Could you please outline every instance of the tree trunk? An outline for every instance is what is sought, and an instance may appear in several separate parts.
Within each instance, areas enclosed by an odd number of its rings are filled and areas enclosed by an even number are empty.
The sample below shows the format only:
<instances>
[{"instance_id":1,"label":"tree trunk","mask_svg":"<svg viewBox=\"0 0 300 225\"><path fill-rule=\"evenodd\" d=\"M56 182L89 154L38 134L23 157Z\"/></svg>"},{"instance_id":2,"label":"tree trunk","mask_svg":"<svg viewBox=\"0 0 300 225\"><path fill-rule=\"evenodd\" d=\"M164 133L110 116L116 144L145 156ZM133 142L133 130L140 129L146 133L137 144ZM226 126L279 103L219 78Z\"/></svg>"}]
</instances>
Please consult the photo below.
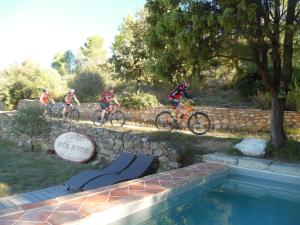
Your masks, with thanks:
<instances>
[{"instance_id":1,"label":"tree trunk","mask_svg":"<svg viewBox=\"0 0 300 225\"><path fill-rule=\"evenodd\" d=\"M284 102L285 100L278 97L278 94L272 94L272 102L270 123L271 141L273 145L278 147L279 146L283 145L286 140L286 135L284 129L283 123L284 117Z\"/></svg>"},{"instance_id":2,"label":"tree trunk","mask_svg":"<svg viewBox=\"0 0 300 225\"><path fill-rule=\"evenodd\" d=\"M135 86L136 92L136 94L139 94L140 93L141 85L141 80L137 79L136 84L136 88Z\"/></svg>"}]
</instances>

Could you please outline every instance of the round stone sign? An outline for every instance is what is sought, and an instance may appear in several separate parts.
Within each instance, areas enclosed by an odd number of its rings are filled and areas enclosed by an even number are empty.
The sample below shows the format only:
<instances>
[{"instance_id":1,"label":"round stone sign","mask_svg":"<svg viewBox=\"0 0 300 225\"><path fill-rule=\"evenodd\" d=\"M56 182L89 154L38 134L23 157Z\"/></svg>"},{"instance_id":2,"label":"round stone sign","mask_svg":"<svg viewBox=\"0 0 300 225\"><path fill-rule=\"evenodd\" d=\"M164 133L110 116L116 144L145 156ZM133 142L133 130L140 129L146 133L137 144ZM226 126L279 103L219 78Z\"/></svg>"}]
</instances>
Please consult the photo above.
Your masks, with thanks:
<instances>
[{"instance_id":1,"label":"round stone sign","mask_svg":"<svg viewBox=\"0 0 300 225\"><path fill-rule=\"evenodd\" d=\"M95 145L93 141L88 136L81 134L73 132L69 132L67 133L61 134L55 141L54 146L55 152L62 158L69 161L78 162L82 163L87 161L92 157L95 152Z\"/></svg>"}]
</instances>

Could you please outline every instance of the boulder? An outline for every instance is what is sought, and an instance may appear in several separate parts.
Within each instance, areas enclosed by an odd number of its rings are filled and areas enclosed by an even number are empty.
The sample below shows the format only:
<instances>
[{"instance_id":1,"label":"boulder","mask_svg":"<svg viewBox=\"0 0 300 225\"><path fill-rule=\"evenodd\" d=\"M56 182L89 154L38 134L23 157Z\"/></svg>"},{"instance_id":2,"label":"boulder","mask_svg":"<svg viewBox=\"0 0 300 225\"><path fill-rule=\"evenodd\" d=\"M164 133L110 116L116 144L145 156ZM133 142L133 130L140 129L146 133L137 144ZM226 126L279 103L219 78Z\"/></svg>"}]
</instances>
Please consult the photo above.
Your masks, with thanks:
<instances>
[{"instance_id":1,"label":"boulder","mask_svg":"<svg viewBox=\"0 0 300 225\"><path fill-rule=\"evenodd\" d=\"M248 156L264 156L266 152L266 148L267 144L266 140L261 139L245 138L243 141L235 145L234 148L238 149L241 152L245 155Z\"/></svg>"}]
</instances>

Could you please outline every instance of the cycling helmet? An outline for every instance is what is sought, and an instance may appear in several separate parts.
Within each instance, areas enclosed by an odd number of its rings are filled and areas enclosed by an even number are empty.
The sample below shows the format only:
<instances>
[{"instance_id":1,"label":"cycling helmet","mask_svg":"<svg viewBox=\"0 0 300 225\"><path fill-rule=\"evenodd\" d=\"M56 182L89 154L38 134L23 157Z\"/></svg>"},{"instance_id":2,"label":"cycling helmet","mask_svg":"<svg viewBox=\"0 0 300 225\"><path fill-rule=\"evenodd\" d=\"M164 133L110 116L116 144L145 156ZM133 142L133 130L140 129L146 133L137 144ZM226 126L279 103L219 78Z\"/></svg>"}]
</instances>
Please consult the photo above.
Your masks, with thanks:
<instances>
[{"instance_id":1,"label":"cycling helmet","mask_svg":"<svg viewBox=\"0 0 300 225\"><path fill-rule=\"evenodd\" d=\"M190 85L190 83L186 81L185 83L184 81L184 86L186 86L188 88Z\"/></svg>"},{"instance_id":2,"label":"cycling helmet","mask_svg":"<svg viewBox=\"0 0 300 225\"><path fill-rule=\"evenodd\" d=\"M74 89L69 89L69 93L73 93L71 94L75 93L75 90Z\"/></svg>"},{"instance_id":3,"label":"cycling helmet","mask_svg":"<svg viewBox=\"0 0 300 225\"><path fill-rule=\"evenodd\" d=\"M48 93L50 91L47 89L43 89L44 94L45 93Z\"/></svg>"}]
</instances>

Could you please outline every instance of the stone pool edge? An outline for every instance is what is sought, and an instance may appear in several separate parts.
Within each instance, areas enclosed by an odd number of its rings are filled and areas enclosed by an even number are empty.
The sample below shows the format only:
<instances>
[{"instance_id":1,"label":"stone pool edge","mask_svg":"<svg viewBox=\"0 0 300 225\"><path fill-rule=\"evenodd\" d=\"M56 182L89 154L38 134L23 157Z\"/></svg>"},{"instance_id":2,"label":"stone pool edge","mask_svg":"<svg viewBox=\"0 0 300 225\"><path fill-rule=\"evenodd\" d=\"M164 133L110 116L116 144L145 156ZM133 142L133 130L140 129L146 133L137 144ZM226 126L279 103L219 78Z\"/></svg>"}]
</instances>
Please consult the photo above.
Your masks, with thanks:
<instances>
[{"instance_id":1,"label":"stone pool edge","mask_svg":"<svg viewBox=\"0 0 300 225\"><path fill-rule=\"evenodd\" d=\"M210 154L207 154L202 156L202 160L206 162L220 163L223 164L230 166L243 168L252 169L268 172L275 173L292 176L300 177L300 164L283 162L272 160L259 158L243 156L237 156L229 155L222 153L214 153Z\"/></svg>"},{"instance_id":2,"label":"stone pool edge","mask_svg":"<svg viewBox=\"0 0 300 225\"><path fill-rule=\"evenodd\" d=\"M101 224L107 224L111 222L110 216L117 212L124 210L123 206L129 206L134 203L152 201L154 198L162 196L171 190L187 184L194 181L223 171L230 170L230 166L224 165L218 163L204 162L186 167L156 174L106 187L91 190L60 197L42 202L22 205L16 208L0 210L0 225L38 224L41 225L76 224L99 224L101 218ZM107 221L103 221L106 217Z\"/></svg>"}]
</instances>

